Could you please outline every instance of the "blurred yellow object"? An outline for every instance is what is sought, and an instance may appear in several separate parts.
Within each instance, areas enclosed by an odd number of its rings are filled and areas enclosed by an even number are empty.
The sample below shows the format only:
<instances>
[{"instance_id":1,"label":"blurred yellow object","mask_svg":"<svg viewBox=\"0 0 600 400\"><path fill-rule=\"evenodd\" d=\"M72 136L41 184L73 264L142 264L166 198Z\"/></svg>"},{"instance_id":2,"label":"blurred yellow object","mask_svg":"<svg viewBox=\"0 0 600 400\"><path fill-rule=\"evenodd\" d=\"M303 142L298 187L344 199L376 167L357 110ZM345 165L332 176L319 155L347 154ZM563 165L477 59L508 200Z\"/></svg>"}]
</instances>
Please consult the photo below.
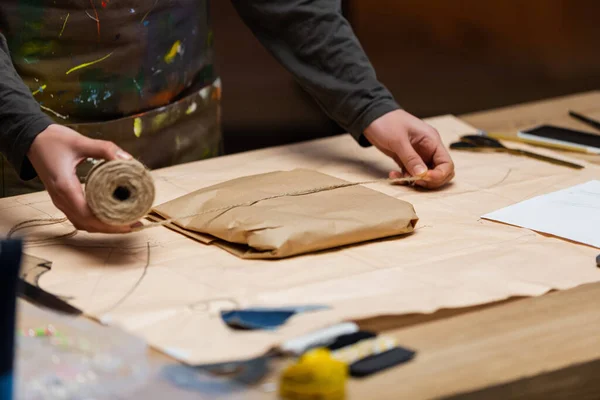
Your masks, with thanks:
<instances>
[{"instance_id":1,"label":"blurred yellow object","mask_svg":"<svg viewBox=\"0 0 600 400\"><path fill-rule=\"evenodd\" d=\"M308 352L301 357L298 362L286 368L283 373L280 379L279 395L282 399L289 400L343 400L345 397L345 389L348 372L348 366L344 363L333 358L329 350L322 348L318 348Z\"/></svg>"}]
</instances>

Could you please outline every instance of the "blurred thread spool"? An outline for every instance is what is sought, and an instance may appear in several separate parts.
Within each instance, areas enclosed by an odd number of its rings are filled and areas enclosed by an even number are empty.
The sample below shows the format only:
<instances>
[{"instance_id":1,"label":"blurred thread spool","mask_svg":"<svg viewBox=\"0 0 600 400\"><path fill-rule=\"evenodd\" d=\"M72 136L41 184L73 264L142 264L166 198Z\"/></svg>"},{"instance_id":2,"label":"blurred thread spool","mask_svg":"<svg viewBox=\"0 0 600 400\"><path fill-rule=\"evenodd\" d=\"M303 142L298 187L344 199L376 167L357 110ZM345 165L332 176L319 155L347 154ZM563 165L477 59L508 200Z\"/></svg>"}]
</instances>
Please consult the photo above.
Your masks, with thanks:
<instances>
[{"instance_id":1,"label":"blurred thread spool","mask_svg":"<svg viewBox=\"0 0 600 400\"><path fill-rule=\"evenodd\" d=\"M138 161L113 160L99 163L89 173L86 180L85 191L86 200L91 210L100 221L110 225L131 225L147 215L153 204L155 196L155 189L153 179L145 166Z\"/></svg>"},{"instance_id":2,"label":"blurred thread spool","mask_svg":"<svg viewBox=\"0 0 600 400\"><path fill-rule=\"evenodd\" d=\"M287 367L283 372L280 378L279 387L279 398L287 400L311 400L315 399L328 400L344 400L346 397L346 383L348 375L348 365L333 358L330 351L325 348L316 348L303 354L297 362Z\"/></svg>"}]
</instances>

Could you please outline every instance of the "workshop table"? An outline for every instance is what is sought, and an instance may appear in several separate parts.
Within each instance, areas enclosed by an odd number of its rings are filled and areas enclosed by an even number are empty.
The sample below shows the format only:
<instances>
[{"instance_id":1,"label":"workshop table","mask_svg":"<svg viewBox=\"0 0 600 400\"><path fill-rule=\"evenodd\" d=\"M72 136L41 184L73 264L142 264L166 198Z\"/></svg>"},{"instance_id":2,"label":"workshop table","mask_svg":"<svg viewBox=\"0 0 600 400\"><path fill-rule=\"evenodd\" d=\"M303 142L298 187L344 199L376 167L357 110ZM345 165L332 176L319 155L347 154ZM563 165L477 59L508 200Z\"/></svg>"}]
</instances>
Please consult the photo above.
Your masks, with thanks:
<instances>
[{"instance_id":1,"label":"workshop table","mask_svg":"<svg viewBox=\"0 0 600 400\"><path fill-rule=\"evenodd\" d=\"M532 298L518 298L492 304L462 309L444 309L428 315L408 315L400 317L381 317L359 321L360 327L382 331L398 339L399 343L416 350L419 356L410 363L363 380L349 380L350 399L419 399L424 398L499 399L517 398L572 399L600 398L600 380L596 377L600 368L600 314L597 310L597 301L600 297L600 282ZM509 133L541 123L550 123L587 130L591 129L566 116L569 109L600 113L600 91L461 116L462 120L479 129ZM277 396L264 390L268 385L277 382L278 372L274 371L258 384L249 386L243 398L254 399L271 399ZM151 359L168 362L167 356L151 350ZM588 155L572 155L594 162ZM146 398L161 398L157 392ZM21 321L27 321L27 314L21 316Z\"/></svg>"}]
</instances>

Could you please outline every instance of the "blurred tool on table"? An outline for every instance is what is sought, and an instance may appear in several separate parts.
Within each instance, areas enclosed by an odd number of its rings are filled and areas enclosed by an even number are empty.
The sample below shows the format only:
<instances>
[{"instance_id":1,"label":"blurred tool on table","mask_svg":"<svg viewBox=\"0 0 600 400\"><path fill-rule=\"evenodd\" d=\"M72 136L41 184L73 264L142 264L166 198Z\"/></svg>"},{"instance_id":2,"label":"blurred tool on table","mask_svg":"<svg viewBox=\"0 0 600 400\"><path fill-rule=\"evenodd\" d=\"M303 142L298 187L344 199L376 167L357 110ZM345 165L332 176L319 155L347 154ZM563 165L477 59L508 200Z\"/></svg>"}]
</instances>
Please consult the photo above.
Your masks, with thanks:
<instances>
[{"instance_id":1,"label":"blurred tool on table","mask_svg":"<svg viewBox=\"0 0 600 400\"><path fill-rule=\"evenodd\" d=\"M465 135L460 137L460 141L451 144L450 149L455 150L485 152L503 152L515 155L525 156L554 164L576 169L580 169L584 168L582 165L532 152L526 150L510 148L505 147L501 142L491 137L480 135Z\"/></svg>"}]
</instances>

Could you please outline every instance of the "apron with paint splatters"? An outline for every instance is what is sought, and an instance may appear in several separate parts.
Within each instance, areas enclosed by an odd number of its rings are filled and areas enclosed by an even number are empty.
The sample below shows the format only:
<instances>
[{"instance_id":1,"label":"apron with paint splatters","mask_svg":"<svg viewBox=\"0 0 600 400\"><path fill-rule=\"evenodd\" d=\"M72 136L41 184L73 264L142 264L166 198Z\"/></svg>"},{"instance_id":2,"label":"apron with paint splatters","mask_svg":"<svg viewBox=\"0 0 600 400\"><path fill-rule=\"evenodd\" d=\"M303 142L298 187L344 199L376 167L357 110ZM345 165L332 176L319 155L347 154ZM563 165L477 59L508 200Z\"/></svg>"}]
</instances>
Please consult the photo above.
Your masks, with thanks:
<instances>
[{"instance_id":1,"label":"apron with paint splatters","mask_svg":"<svg viewBox=\"0 0 600 400\"><path fill-rule=\"evenodd\" d=\"M113 141L152 169L208 158L222 153L222 140L220 128L220 82L213 68L212 32L209 19L208 0L6 0L0 1L0 29L6 37L15 67L44 111L58 123L68 126L89 137ZM7 161L2 160L2 196L10 196L44 189L39 179L23 183ZM84 163L77 171L83 180L91 164Z\"/></svg>"}]
</instances>

